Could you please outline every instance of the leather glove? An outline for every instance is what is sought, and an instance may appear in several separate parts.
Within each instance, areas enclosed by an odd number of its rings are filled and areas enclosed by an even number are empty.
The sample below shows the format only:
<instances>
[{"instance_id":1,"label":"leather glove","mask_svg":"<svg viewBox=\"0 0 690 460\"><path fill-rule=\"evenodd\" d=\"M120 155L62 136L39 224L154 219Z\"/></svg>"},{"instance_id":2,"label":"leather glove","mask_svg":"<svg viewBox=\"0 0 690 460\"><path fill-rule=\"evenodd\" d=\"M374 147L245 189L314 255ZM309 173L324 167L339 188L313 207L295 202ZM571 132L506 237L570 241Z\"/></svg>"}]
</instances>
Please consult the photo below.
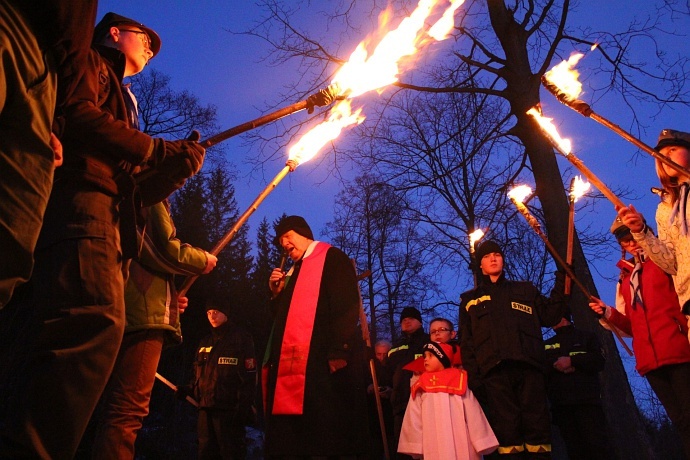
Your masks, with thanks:
<instances>
[{"instance_id":1,"label":"leather glove","mask_svg":"<svg viewBox=\"0 0 690 460\"><path fill-rule=\"evenodd\" d=\"M176 399L181 400L185 400L187 396L191 396L193 395L193 391L191 386L189 385L185 385L181 386L178 386L176 392L175 390L175 395Z\"/></svg>"},{"instance_id":2,"label":"leather glove","mask_svg":"<svg viewBox=\"0 0 690 460\"><path fill-rule=\"evenodd\" d=\"M200 135L198 131L193 131L191 135L185 140L168 141L158 138L153 139L152 153L147 164L149 168L157 173L167 176L171 182L176 183L183 182L190 177L196 174L202 168L205 152L205 150L198 142Z\"/></svg>"}]
</instances>

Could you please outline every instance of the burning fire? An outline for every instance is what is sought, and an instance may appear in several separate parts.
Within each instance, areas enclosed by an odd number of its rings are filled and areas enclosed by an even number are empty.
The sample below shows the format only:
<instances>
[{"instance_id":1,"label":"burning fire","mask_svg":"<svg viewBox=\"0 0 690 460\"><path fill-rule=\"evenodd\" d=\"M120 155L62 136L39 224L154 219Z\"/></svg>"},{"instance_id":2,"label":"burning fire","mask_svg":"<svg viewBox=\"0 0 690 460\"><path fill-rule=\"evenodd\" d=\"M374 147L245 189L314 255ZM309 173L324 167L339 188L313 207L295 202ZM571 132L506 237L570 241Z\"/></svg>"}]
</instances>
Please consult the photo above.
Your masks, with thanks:
<instances>
[{"instance_id":1,"label":"burning fire","mask_svg":"<svg viewBox=\"0 0 690 460\"><path fill-rule=\"evenodd\" d=\"M470 246L471 251L474 252L475 243L482 239L485 233L482 229L478 229L473 232L469 234L469 238Z\"/></svg>"},{"instance_id":2,"label":"burning fire","mask_svg":"<svg viewBox=\"0 0 690 460\"><path fill-rule=\"evenodd\" d=\"M508 194L508 197L512 200L517 203L523 203L526 198L532 194L532 188L526 185L515 186Z\"/></svg>"},{"instance_id":3,"label":"burning fire","mask_svg":"<svg viewBox=\"0 0 690 460\"><path fill-rule=\"evenodd\" d=\"M428 33L424 32L426 20L432 13L440 0L420 0L415 10L399 24L397 28L386 33L369 56L366 41L361 42L351 55L349 60L339 69L331 83L338 86L340 94L352 98L373 90L378 89L396 82L400 72L399 63L403 58L414 54L427 36L440 40L445 39L453 26L453 18L454 12L465 0L452 0L450 5Z\"/></svg>"},{"instance_id":4,"label":"burning fire","mask_svg":"<svg viewBox=\"0 0 690 460\"><path fill-rule=\"evenodd\" d=\"M544 117L537 108L534 107L527 111L527 114L532 116L537 121L545 135L547 135L562 153L567 156L572 152L572 144L570 140L562 138L561 137L553 122L553 118Z\"/></svg>"},{"instance_id":5,"label":"burning fire","mask_svg":"<svg viewBox=\"0 0 690 460\"><path fill-rule=\"evenodd\" d=\"M296 162L299 165L313 158L320 149L327 143L337 138L343 129L348 126L355 124L359 124L364 120L364 116L361 116L361 108L352 113L350 101L344 100L336 104L331 110L327 120L317 125L300 138L300 140L289 149L289 160Z\"/></svg>"},{"instance_id":6,"label":"burning fire","mask_svg":"<svg viewBox=\"0 0 690 460\"><path fill-rule=\"evenodd\" d=\"M577 200L585 194L590 188L590 183L582 180L581 176L576 176L573 182L570 193L570 197L573 202L577 202Z\"/></svg>"},{"instance_id":7,"label":"burning fire","mask_svg":"<svg viewBox=\"0 0 690 460\"><path fill-rule=\"evenodd\" d=\"M454 19L455 11L463 4L465 0L451 0L451 5L444 12L442 16L428 31L428 35L438 41L445 40L454 26Z\"/></svg>"},{"instance_id":8,"label":"burning fire","mask_svg":"<svg viewBox=\"0 0 690 460\"><path fill-rule=\"evenodd\" d=\"M563 61L544 74L544 78L550 83L557 87L570 98L577 99L582 92L582 84L578 81L579 73L574 67L585 54L580 53L573 53L567 61Z\"/></svg>"}]
</instances>

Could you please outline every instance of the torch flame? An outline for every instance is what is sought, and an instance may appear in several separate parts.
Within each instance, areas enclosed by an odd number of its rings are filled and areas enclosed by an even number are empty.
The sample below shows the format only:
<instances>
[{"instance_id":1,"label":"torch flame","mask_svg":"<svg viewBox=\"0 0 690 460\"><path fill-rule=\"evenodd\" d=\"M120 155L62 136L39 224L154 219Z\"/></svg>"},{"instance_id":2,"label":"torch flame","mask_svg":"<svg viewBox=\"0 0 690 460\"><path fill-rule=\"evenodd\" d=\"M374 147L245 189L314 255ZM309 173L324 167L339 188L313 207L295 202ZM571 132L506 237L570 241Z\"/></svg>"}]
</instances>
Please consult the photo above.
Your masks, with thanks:
<instances>
[{"instance_id":1,"label":"torch flame","mask_svg":"<svg viewBox=\"0 0 690 460\"><path fill-rule=\"evenodd\" d=\"M570 140L562 138L561 137L552 121L552 118L545 117L534 107L527 111L527 114L532 116L538 123L541 127L543 131L555 141L560 151L565 155L571 154L572 149L572 144Z\"/></svg>"},{"instance_id":2,"label":"torch flame","mask_svg":"<svg viewBox=\"0 0 690 460\"><path fill-rule=\"evenodd\" d=\"M482 229L478 229L469 234L470 249L474 252L474 249L475 243L483 238L484 234L485 234L483 230Z\"/></svg>"},{"instance_id":3,"label":"torch flame","mask_svg":"<svg viewBox=\"0 0 690 460\"><path fill-rule=\"evenodd\" d=\"M440 41L448 37L454 25L454 19L455 11L463 4L465 0L451 0L450 5L444 12L442 16L428 31L428 35L438 41Z\"/></svg>"},{"instance_id":4,"label":"torch flame","mask_svg":"<svg viewBox=\"0 0 690 460\"><path fill-rule=\"evenodd\" d=\"M582 179L578 174L574 180L571 188L570 195L571 199L575 202L587 192L590 188L590 183L582 180Z\"/></svg>"},{"instance_id":5,"label":"torch flame","mask_svg":"<svg viewBox=\"0 0 690 460\"><path fill-rule=\"evenodd\" d=\"M429 17L440 0L420 0L415 10L399 24L397 28L386 33L376 47L370 56L367 51L366 41L361 42L344 65L339 69L331 83L339 88L341 94L351 98L396 82L400 72L398 64L403 58L414 54L422 43L427 34L424 33L425 21ZM452 0L451 5L434 27L436 36L431 37L437 40L444 39L447 34L442 33L444 28L448 31L453 27L452 15L464 0Z\"/></svg>"},{"instance_id":6,"label":"torch flame","mask_svg":"<svg viewBox=\"0 0 690 460\"><path fill-rule=\"evenodd\" d=\"M361 108L352 113L350 101L344 100L335 105L330 112L329 118L325 121L317 125L301 137L298 142L289 149L289 160L296 162L299 165L313 158L320 149L329 142L337 138L343 129L348 126L355 124L361 124L364 120L364 116L360 116Z\"/></svg>"},{"instance_id":7,"label":"torch flame","mask_svg":"<svg viewBox=\"0 0 690 460\"><path fill-rule=\"evenodd\" d=\"M567 61L563 61L555 66L544 74L544 78L550 83L557 87L568 96L573 99L577 99L582 92L582 84L578 81L579 72L573 68L585 54L580 53L573 53Z\"/></svg>"},{"instance_id":8,"label":"torch flame","mask_svg":"<svg viewBox=\"0 0 690 460\"><path fill-rule=\"evenodd\" d=\"M526 198L532 194L532 188L526 185L521 185L513 188L508 194L509 198L514 201L519 203L523 203Z\"/></svg>"}]
</instances>

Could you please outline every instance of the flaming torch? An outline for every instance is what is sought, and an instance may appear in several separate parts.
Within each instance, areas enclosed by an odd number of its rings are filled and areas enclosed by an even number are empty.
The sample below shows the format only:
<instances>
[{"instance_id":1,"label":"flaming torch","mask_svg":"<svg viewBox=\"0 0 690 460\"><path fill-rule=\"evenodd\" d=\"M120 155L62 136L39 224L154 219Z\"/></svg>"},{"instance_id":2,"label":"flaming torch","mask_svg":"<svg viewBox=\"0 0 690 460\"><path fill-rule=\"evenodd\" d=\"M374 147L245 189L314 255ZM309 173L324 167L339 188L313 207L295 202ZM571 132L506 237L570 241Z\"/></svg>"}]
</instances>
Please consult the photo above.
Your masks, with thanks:
<instances>
[{"instance_id":1,"label":"flaming torch","mask_svg":"<svg viewBox=\"0 0 690 460\"><path fill-rule=\"evenodd\" d=\"M593 111L590 105L578 98L582 91L582 86L578 79L579 73L574 67L584 55L580 53L575 53L568 60L556 65L541 77L541 81L544 87L565 105L586 117L593 119L611 130L640 149L666 165L690 177L690 171L658 152L612 122Z\"/></svg>"},{"instance_id":2,"label":"flaming torch","mask_svg":"<svg viewBox=\"0 0 690 460\"><path fill-rule=\"evenodd\" d=\"M570 140L561 138L556 128L553 124L551 118L544 117L537 108L534 107L527 111L527 114L532 116L538 123L544 136L549 140L556 150L560 153L572 164L607 198L617 207L625 207L624 203L576 156L571 151L571 144Z\"/></svg>"},{"instance_id":3,"label":"flaming torch","mask_svg":"<svg viewBox=\"0 0 690 460\"><path fill-rule=\"evenodd\" d=\"M473 274L474 280L474 286L477 287L477 262L475 258L475 247L476 243L482 239L485 233L482 229L477 229L469 234L470 259L471 269Z\"/></svg>"},{"instance_id":4,"label":"flaming torch","mask_svg":"<svg viewBox=\"0 0 690 460\"><path fill-rule=\"evenodd\" d=\"M332 108L329 118L325 121L317 125L309 131L295 144L289 150L289 158L285 166L274 178L257 197L228 232L223 236L209 252L217 256L234 237L242 226L263 201L285 177L288 173L294 171L299 165L311 160L323 146L337 137L345 127L363 122L364 118L361 114L361 109L352 113L349 101L341 101ZM185 295L189 288L199 276L191 276L186 278L179 291L180 296Z\"/></svg>"},{"instance_id":5,"label":"flaming torch","mask_svg":"<svg viewBox=\"0 0 690 460\"><path fill-rule=\"evenodd\" d=\"M576 176L571 180L569 198L569 215L567 240L566 263L570 266L572 266L573 248L575 228L574 224L575 202L589 190L590 184L582 180L580 176ZM570 277L567 277L565 281L565 294L570 294L572 281Z\"/></svg>"},{"instance_id":6,"label":"flaming torch","mask_svg":"<svg viewBox=\"0 0 690 460\"><path fill-rule=\"evenodd\" d=\"M339 69L329 86L311 95L306 99L253 120L226 130L200 142L205 149L231 137L264 125L305 109L311 113L316 106L322 107L342 99L355 97L397 82L400 71L399 64L404 57L413 55L429 36L438 42L445 39L454 25L453 17L456 10L463 4L465 0L452 0L439 19L425 32L426 22L440 0L420 0L415 10L399 24L397 28L386 33L370 55L367 51L367 41L362 41L351 55L349 60Z\"/></svg>"},{"instance_id":7,"label":"flaming torch","mask_svg":"<svg viewBox=\"0 0 690 460\"><path fill-rule=\"evenodd\" d=\"M532 228L542 240L550 254L556 262L566 273L584 294L588 300L593 297L587 288L575 275L571 268L562 258L550 242L542 230L538 221L529 211L523 201L532 194L531 187L524 185L513 188L508 194L510 199ZM619 341L631 357L634 353L623 340L616 328L611 327ZM602 316L602 321L607 322Z\"/></svg>"}]
</instances>

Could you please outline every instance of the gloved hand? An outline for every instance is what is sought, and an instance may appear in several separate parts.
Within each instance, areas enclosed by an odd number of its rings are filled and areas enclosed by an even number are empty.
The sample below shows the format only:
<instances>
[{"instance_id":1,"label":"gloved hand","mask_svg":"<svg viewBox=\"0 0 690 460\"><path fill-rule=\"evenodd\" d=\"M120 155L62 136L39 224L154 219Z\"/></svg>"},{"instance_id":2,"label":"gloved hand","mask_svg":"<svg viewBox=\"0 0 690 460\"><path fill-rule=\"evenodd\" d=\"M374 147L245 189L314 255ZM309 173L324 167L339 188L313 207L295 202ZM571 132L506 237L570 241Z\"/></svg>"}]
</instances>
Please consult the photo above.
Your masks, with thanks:
<instances>
[{"instance_id":1,"label":"gloved hand","mask_svg":"<svg viewBox=\"0 0 690 460\"><path fill-rule=\"evenodd\" d=\"M174 182L180 182L196 174L202 167L205 154L205 150L198 142L200 135L198 131L193 131L191 135L185 140L168 141L161 139L154 139L153 153L149 162L149 166L158 172L167 175Z\"/></svg>"},{"instance_id":2,"label":"gloved hand","mask_svg":"<svg viewBox=\"0 0 690 460\"><path fill-rule=\"evenodd\" d=\"M192 396L193 394L193 390L191 386L189 385L184 385L182 386L178 386L176 392L175 390L175 395L176 399L181 400L185 400L187 396Z\"/></svg>"}]
</instances>

